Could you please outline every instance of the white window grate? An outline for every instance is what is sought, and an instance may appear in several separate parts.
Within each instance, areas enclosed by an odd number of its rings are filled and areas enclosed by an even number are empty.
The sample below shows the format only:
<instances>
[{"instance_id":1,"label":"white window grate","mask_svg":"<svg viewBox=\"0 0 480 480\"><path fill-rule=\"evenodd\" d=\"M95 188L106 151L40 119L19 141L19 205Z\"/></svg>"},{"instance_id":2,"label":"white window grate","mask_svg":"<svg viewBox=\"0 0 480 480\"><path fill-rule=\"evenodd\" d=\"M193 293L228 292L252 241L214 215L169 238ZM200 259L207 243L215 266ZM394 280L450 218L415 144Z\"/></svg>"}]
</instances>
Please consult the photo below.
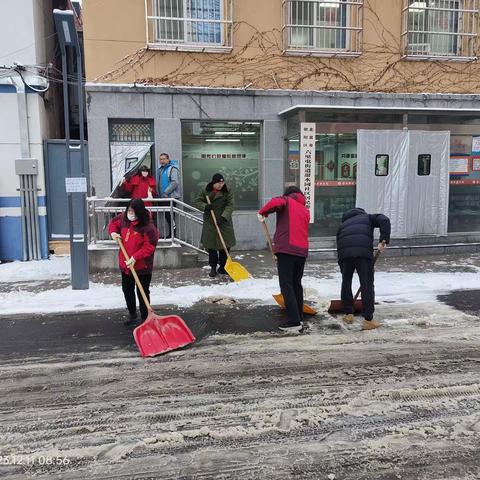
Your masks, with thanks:
<instances>
[{"instance_id":1,"label":"white window grate","mask_svg":"<svg viewBox=\"0 0 480 480\"><path fill-rule=\"evenodd\" d=\"M152 48L196 50L205 51L220 51L231 50L232 44L232 0L145 0L147 17L147 38L148 46Z\"/></svg>"},{"instance_id":2,"label":"white window grate","mask_svg":"<svg viewBox=\"0 0 480 480\"><path fill-rule=\"evenodd\" d=\"M363 28L363 0L284 0L284 48L286 53L303 55L314 54L332 56L356 56L362 53L361 49Z\"/></svg>"},{"instance_id":3,"label":"white window grate","mask_svg":"<svg viewBox=\"0 0 480 480\"><path fill-rule=\"evenodd\" d=\"M403 0L402 19L402 42L403 56L407 58L418 59L462 60L467 61L475 59L475 44L477 36L477 28L479 8L479 0Z\"/></svg>"}]
</instances>

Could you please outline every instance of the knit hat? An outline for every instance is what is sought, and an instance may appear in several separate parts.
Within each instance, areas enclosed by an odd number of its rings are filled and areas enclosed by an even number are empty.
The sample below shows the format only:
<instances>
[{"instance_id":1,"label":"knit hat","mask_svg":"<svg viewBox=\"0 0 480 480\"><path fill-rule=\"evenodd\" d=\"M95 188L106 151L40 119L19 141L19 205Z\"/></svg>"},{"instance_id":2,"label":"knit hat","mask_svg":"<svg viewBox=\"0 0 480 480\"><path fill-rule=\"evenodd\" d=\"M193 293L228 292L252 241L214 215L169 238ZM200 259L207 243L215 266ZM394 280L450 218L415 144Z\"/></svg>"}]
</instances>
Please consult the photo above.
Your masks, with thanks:
<instances>
[{"instance_id":1,"label":"knit hat","mask_svg":"<svg viewBox=\"0 0 480 480\"><path fill-rule=\"evenodd\" d=\"M217 173L213 175L212 180L212 184L218 183L219 182L223 182L224 180L223 174Z\"/></svg>"}]
</instances>

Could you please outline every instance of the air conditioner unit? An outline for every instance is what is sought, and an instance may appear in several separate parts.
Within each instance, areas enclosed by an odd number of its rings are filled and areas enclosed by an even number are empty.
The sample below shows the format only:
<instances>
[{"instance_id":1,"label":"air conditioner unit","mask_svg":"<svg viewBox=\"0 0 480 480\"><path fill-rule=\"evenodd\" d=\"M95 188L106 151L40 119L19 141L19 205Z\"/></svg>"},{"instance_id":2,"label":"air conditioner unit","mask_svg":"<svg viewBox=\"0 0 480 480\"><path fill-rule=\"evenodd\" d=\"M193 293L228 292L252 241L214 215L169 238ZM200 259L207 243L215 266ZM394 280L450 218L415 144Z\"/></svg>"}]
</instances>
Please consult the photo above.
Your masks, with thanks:
<instances>
[{"instance_id":1,"label":"air conditioner unit","mask_svg":"<svg viewBox=\"0 0 480 480\"><path fill-rule=\"evenodd\" d=\"M431 44L429 43L409 43L408 46L408 53L412 55L418 54L416 55L430 54L431 50Z\"/></svg>"}]
</instances>

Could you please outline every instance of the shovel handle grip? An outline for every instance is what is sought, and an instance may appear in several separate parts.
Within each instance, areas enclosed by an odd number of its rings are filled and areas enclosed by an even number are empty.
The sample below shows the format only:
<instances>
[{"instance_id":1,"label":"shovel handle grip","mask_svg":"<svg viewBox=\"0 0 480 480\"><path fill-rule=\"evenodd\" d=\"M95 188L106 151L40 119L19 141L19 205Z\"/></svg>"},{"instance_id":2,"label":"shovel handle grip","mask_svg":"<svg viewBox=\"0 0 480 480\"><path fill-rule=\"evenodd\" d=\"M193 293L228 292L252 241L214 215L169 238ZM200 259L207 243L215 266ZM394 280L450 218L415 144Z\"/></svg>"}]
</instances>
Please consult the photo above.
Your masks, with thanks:
<instances>
[{"instance_id":1,"label":"shovel handle grip","mask_svg":"<svg viewBox=\"0 0 480 480\"><path fill-rule=\"evenodd\" d=\"M381 251L377 249L375 255L373 259L373 264L374 266L376 262L381 253ZM354 297L354 299L353 301L355 302L360 294L361 290L361 287L359 287ZM382 241L383 245L384 245L387 243L384 241Z\"/></svg>"},{"instance_id":2,"label":"shovel handle grip","mask_svg":"<svg viewBox=\"0 0 480 480\"><path fill-rule=\"evenodd\" d=\"M227 248L222 235L216 219L215 213L211 209L210 212L215 226L219 237L225 252L227 258L231 259L230 255ZM207 204L211 205L210 197L207 194L206 197Z\"/></svg>"},{"instance_id":3,"label":"shovel handle grip","mask_svg":"<svg viewBox=\"0 0 480 480\"><path fill-rule=\"evenodd\" d=\"M137 272L135 270L134 265L129 265L129 267L135 280L137 287L140 292L146 306L149 311L152 311L152 308L149 302L138 276ZM116 237L116 240L124 256L127 261L130 260L130 259L121 239L121 237Z\"/></svg>"}]
</instances>

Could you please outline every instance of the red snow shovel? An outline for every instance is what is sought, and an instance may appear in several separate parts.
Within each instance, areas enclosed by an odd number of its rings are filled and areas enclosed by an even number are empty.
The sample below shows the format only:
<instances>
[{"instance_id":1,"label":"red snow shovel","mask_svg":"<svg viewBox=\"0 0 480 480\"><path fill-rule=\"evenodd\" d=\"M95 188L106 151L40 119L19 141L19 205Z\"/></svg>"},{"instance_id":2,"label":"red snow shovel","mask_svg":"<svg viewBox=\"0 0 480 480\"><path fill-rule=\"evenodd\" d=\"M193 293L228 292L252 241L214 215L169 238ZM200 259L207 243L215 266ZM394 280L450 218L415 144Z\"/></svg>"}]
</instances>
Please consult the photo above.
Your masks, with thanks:
<instances>
[{"instance_id":1,"label":"red snow shovel","mask_svg":"<svg viewBox=\"0 0 480 480\"><path fill-rule=\"evenodd\" d=\"M268 227L265 221L261 222L263 226L266 239L269 246L273 261L274 268L276 266L277 260L273 250L272 240L269 232ZM278 294L273 294L272 296L282 309L285 309L285 303L283 295L280 293ZM304 303L303 306L303 313L310 315L316 315L317 311L310 306Z\"/></svg>"},{"instance_id":2,"label":"red snow shovel","mask_svg":"<svg viewBox=\"0 0 480 480\"><path fill-rule=\"evenodd\" d=\"M343 313L343 308L341 300L331 300L330 307L329 305L328 313L332 314ZM362 300L358 298L361 291L361 287L359 287L354 297L354 313L360 313L363 309L363 304ZM381 253L380 250L377 250L374 257L373 262L374 266Z\"/></svg>"},{"instance_id":3,"label":"red snow shovel","mask_svg":"<svg viewBox=\"0 0 480 480\"><path fill-rule=\"evenodd\" d=\"M149 357L153 356L177 349L194 342L195 338L190 330L185 323L180 317L175 315L159 316L154 313L141 284L134 266L130 265L130 269L135 280L137 286L148 309L148 315L145 321L139 326L135 328L133 333L135 341L142 357ZM117 242L121 249L126 260L128 261L129 257L120 238L117 236Z\"/></svg>"}]
</instances>

